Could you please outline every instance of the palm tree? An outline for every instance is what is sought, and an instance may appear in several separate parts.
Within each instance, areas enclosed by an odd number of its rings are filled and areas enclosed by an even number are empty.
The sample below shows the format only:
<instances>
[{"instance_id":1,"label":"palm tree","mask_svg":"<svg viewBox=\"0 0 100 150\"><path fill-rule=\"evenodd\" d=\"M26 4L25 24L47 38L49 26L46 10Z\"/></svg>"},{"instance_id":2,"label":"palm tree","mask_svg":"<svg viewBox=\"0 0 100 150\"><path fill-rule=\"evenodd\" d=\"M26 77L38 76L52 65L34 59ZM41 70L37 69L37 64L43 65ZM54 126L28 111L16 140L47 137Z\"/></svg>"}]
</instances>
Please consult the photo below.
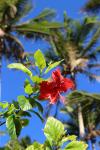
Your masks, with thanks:
<instances>
[{"instance_id":1,"label":"palm tree","mask_svg":"<svg viewBox=\"0 0 100 150\"><path fill-rule=\"evenodd\" d=\"M89 141L87 140L91 140L93 147L94 147L96 140L95 140L97 136L100 136L100 129L98 129L98 127L100 123L99 117L100 115L100 109L99 111L100 105L100 94L93 94L92 92L92 94L82 91L74 91L66 97L68 101L68 103L65 103L65 106L61 111L66 114L68 113L70 117L70 119L69 120L65 122L65 126L67 129L71 134L75 133L74 134L78 135L78 125L77 127L78 118L76 118L77 110L77 105L80 101L83 116L84 124L86 133L85 134L84 140ZM94 150L94 148L92 149Z\"/></svg>"},{"instance_id":2,"label":"palm tree","mask_svg":"<svg viewBox=\"0 0 100 150\"><path fill-rule=\"evenodd\" d=\"M96 13L96 15L99 11L100 13L100 1L98 0L88 0L88 1L83 8L83 12L84 11L91 13L95 13L94 14Z\"/></svg>"},{"instance_id":3,"label":"palm tree","mask_svg":"<svg viewBox=\"0 0 100 150\"><path fill-rule=\"evenodd\" d=\"M37 16L25 22L21 23L20 24L20 20L28 14L28 13L32 8L32 1L30 0L0 0L0 56L4 54L5 55L9 58L11 56L15 58L16 59L23 59L24 55L25 57L24 49L23 45L22 45L20 40L18 38L19 36L17 35L23 35L28 38L33 38L38 39L36 38L43 36L41 37L47 36L49 35L51 30L57 28L62 27L62 24L55 22L49 22L50 16L54 16L55 12L52 10L47 9L42 12Z\"/></svg>"},{"instance_id":4,"label":"palm tree","mask_svg":"<svg viewBox=\"0 0 100 150\"><path fill-rule=\"evenodd\" d=\"M94 79L99 80L100 78L100 76L97 76L91 72L92 70L92 69L100 67L100 64L98 63L97 62L97 56L100 51L100 46L97 44L100 38L100 29L99 24L95 17L87 17L81 22L73 20L67 17L65 13L64 20L65 25L66 23L66 27L64 30L60 31L57 30L57 31L52 32L52 34L50 38L50 41L53 48L53 50L56 54L54 58L54 54L52 53L52 49L51 47L51 52L49 52L49 58L56 59L64 59L64 62L62 63L63 69L63 73L66 77L66 75L70 75L75 84L75 89L77 89L77 85L76 78L79 73L87 75L90 79ZM77 109L78 107L78 117L79 123L80 137L83 138L85 133L85 131L82 113L81 108L81 104L79 103Z\"/></svg>"}]
</instances>

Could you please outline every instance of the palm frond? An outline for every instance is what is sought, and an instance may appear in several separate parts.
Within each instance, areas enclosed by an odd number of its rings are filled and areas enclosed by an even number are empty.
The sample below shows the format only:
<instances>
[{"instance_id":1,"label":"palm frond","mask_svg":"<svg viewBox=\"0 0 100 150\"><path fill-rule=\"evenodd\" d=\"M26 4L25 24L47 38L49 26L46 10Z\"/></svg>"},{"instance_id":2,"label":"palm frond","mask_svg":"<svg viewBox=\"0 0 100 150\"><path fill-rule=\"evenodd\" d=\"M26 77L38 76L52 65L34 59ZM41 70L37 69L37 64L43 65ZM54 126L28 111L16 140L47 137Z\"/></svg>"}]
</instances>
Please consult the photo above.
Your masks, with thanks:
<instances>
[{"instance_id":1,"label":"palm frond","mask_svg":"<svg viewBox=\"0 0 100 150\"><path fill-rule=\"evenodd\" d=\"M91 52L90 51L87 55L86 54L87 58L96 60L98 55L100 54L100 46L98 47Z\"/></svg>"},{"instance_id":2,"label":"palm frond","mask_svg":"<svg viewBox=\"0 0 100 150\"><path fill-rule=\"evenodd\" d=\"M82 112L84 119L85 126L87 126L89 122L93 124L98 125L100 122L100 120L98 118L100 114L100 109L99 111L100 105L100 94L94 93L90 93L82 91L76 91L78 90L74 91L67 96L67 100L69 100L69 102L70 103L66 104L74 108L74 112L71 113L75 113L76 109L75 111L75 107L72 106L79 104L77 103L80 103L81 104ZM77 110L77 107L76 108ZM67 114L67 111L66 112Z\"/></svg>"},{"instance_id":3,"label":"palm frond","mask_svg":"<svg viewBox=\"0 0 100 150\"><path fill-rule=\"evenodd\" d=\"M41 23L33 22L35 23L31 24L30 23L18 25L13 27L13 32L14 30L21 34L25 34L30 33L34 34L34 32L40 33L43 34L48 34L46 35L50 34L49 29L45 27L43 27Z\"/></svg>"},{"instance_id":4,"label":"palm frond","mask_svg":"<svg viewBox=\"0 0 100 150\"><path fill-rule=\"evenodd\" d=\"M70 39L73 40L77 43L82 44L86 39L91 32L95 25L96 26L98 23L99 25L99 20L98 22L97 17L94 16L92 17L93 16L89 17L87 16L83 19L81 21L75 20L68 18L68 16L65 17L65 14L64 16L64 20L66 20L66 26L67 38L68 40L68 36L72 38Z\"/></svg>"},{"instance_id":5,"label":"palm frond","mask_svg":"<svg viewBox=\"0 0 100 150\"><path fill-rule=\"evenodd\" d=\"M12 0L14 1L10 0L1 0L0 3L0 22L2 21L3 23L8 24L16 23L18 21L30 11L32 7L32 1L30 0L26 1L28 0Z\"/></svg>"},{"instance_id":6,"label":"palm frond","mask_svg":"<svg viewBox=\"0 0 100 150\"><path fill-rule=\"evenodd\" d=\"M8 0L0 0L0 22L1 20L4 15L4 14L9 7L9 6L14 5L16 4L17 0L12 0L14 1Z\"/></svg>"},{"instance_id":7,"label":"palm frond","mask_svg":"<svg viewBox=\"0 0 100 150\"><path fill-rule=\"evenodd\" d=\"M96 43L97 43L99 38L100 38L100 28L97 29L97 30L88 44L84 50L84 53L87 53L87 51L91 50Z\"/></svg>"},{"instance_id":8,"label":"palm frond","mask_svg":"<svg viewBox=\"0 0 100 150\"><path fill-rule=\"evenodd\" d=\"M29 12L32 8L33 7L32 2L32 0L18 0L17 4L16 2L17 11L16 15L15 22L22 18L23 17L25 17Z\"/></svg>"},{"instance_id":9,"label":"palm frond","mask_svg":"<svg viewBox=\"0 0 100 150\"><path fill-rule=\"evenodd\" d=\"M24 48L22 44L18 39L18 38L10 34L5 34L5 37L9 38L15 41L24 52Z\"/></svg>"},{"instance_id":10,"label":"palm frond","mask_svg":"<svg viewBox=\"0 0 100 150\"><path fill-rule=\"evenodd\" d=\"M87 67L90 68L100 68L100 64L98 63L96 64L88 64Z\"/></svg>"},{"instance_id":11,"label":"palm frond","mask_svg":"<svg viewBox=\"0 0 100 150\"><path fill-rule=\"evenodd\" d=\"M24 49L22 45L18 39L12 35L8 34L7 33L4 40L3 38L3 44L2 53L1 51L2 55L3 55L7 57L9 60L11 57L18 61L20 60L21 61L25 59L23 57Z\"/></svg>"},{"instance_id":12,"label":"palm frond","mask_svg":"<svg viewBox=\"0 0 100 150\"><path fill-rule=\"evenodd\" d=\"M63 122L65 129L67 129L67 134L72 135L74 134L78 136L79 134L79 130L77 125L75 124L77 123L71 123L73 122L65 121L67 122Z\"/></svg>"},{"instance_id":13,"label":"palm frond","mask_svg":"<svg viewBox=\"0 0 100 150\"><path fill-rule=\"evenodd\" d=\"M87 12L94 13L98 13L100 10L100 1L98 0L88 0L88 1L85 5L82 10Z\"/></svg>"},{"instance_id":14,"label":"palm frond","mask_svg":"<svg viewBox=\"0 0 100 150\"><path fill-rule=\"evenodd\" d=\"M0 31L4 31L2 32L0 32L2 37L4 41L3 42L1 41L2 46L3 44L3 54L6 54L6 51L9 58L12 52L13 53L17 55L15 56L19 55L20 51L23 51L23 48L21 42L16 38L11 35L11 33L17 33L16 35L18 34L23 35L30 39L32 38L37 40L39 38L44 38L47 40L49 39L47 39L54 29L56 30L57 29L64 27L64 25L63 23L53 22L49 22L50 17L52 17L56 14L55 13L53 10L47 9L42 12L37 16L34 18L27 21L23 23L19 23L20 19L26 15L32 7L32 0L1 0L0 3L0 14L1 18L0 23L1 23L0 27ZM4 51L4 48L8 48L6 49ZM1 34L4 33L5 33L5 35ZM16 49L18 48L19 50ZM0 52L1 54L1 49Z\"/></svg>"},{"instance_id":15,"label":"palm frond","mask_svg":"<svg viewBox=\"0 0 100 150\"><path fill-rule=\"evenodd\" d=\"M45 36L46 35L50 35L51 34L51 30L58 29L64 27L64 24L55 22L41 21L43 22L35 22L29 23L31 22L27 23L24 23L20 25L14 26L13 28L13 32L14 30L18 32L17 33L25 35L27 37L32 37L32 38L36 36L38 33L39 35L38 34L38 38L40 34L41 35Z\"/></svg>"},{"instance_id":16,"label":"palm frond","mask_svg":"<svg viewBox=\"0 0 100 150\"><path fill-rule=\"evenodd\" d=\"M94 93L92 94L87 92L81 91L74 91L68 95L67 98L69 100L69 104L77 103L87 101L91 101L89 102L95 101L99 103L100 103L100 94L96 94Z\"/></svg>"},{"instance_id":17,"label":"palm frond","mask_svg":"<svg viewBox=\"0 0 100 150\"><path fill-rule=\"evenodd\" d=\"M90 81L96 81L100 82L100 76L97 76L97 75L90 72L86 70L80 69L80 73L82 73L86 75L88 78L89 76Z\"/></svg>"},{"instance_id":18,"label":"palm frond","mask_svg":"<svg viewBox=\"0 0 100 150\"><path fill-rule=\"evenodd\" d=\"M49 19L53 17L56 15L54 10L48 9L44 9L39 15L29 21L30 22L38 21L49 20L47 19L51 20Z\"/></svg>"}]
</instances>

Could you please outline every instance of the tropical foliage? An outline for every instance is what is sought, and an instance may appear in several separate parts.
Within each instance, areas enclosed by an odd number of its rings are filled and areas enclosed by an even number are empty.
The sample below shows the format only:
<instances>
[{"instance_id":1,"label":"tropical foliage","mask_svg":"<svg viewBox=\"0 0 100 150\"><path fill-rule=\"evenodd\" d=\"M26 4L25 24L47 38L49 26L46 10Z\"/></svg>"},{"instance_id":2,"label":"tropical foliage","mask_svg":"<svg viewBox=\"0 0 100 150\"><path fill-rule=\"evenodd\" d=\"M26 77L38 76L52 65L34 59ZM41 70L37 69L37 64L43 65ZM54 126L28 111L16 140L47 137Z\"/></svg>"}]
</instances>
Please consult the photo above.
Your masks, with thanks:
<instances>
[{"instance_id":1,"label":"tropical foliage","mask_svg":"<svg viewBox=\"0 0 100 150\"><path fill-rule=\"evenodd\" d=\"M84 18L81 22L70 19L65 13L64 16L64 22L66 25L66 26L65 30L58 30L53 32L51 36L50 41L52 46L51 48L51 52L47 53L48 60L55 60L64 59L63 63L62 61L62 66L63 74L66 76L70 76L72 79L75 85L75 89L77 89L77 78L79 75L80 74L84 74L89 77L90 80L95 80L99 81L100 77L99 74L97 77L97 72L95 72L95 69L99 69L100 65L97 61L98 61L98 55L100 52L100 48L98 42L99 40L100 42L100 33L99 20L96 19L96 17L88 17ZM75 129L79 129L79 136L84 139L85 133L84 118L82 114L82 109L81 107L85 104L81 104L78 100L76 105L77 105L76 110L77 108L77 115L74 108L74 113L78 116L78 120L75 126L74 125ZM51 54L53 54L53 52L55 52L55 56ZM79 125L79 126L77 125L78 123ZM90 37L91 34L91 39Z\"/></svg>"},{"instance_id":2,"label":"tropical foliage","mask_svg":"<svg viewBox=\"0 0 100 150\"><path fill-rule=\"evenodd\" d=\"M78 129L77 122L78 122L78 118L76 117L77 111L77 106L76 104L80 103L81 105L81 106L83 117L85 128L86 133L84 138L87 140L88 140L100 135L100 130L98 129L97 129L100 122L99 118L100 112L99 107L100 109L100 94L94 94L96 93L92 94L87 92L81 91L73 91L73 92L69 94L66 98L68 101L65 105L65 109L64 107L61 111L64 113L68 113L70 116L71 118L68 123L67 121L65 124L68 130L68 126L69 128L69 132L73 133L74 132L75 134L75 126L77 130ZM70 120L73 119L73 121ZM71 123L72 121L72 125Z\"/></svg>"},{"instance_id":3,"label":"tropical foliage","mask_svg":"<svg viewBox=\"0 0 100 150\"><path fill-rule=\"evenodd\" d=\"M84 5L83 11L86 11L92 13L98 13L100 10L100 1L98 0L88 0L88 1L85 6Z\"/></svg>"},{"instance_id":4,"label":"tropical foliage","mask_svg":"<svg viewBox=\"0 0 100 150\"><path fill-rule=\"evenodd\" d=\"M64 129L64 125L58 120L54 119L56 118L50 117L49 117L44 128L44 134L46 138L45 142L43 143L45 144L41 144L35 141L32 145L30 139L28 137L21 139L20 143L18 140L13 140L8 143L5 148L2 148L2 150L15 150L13 149L20 150L18 149L23 150L39 150L37 149L44 150L46 149L51 150L57 150L55 149L60 150L60 149L67 150L71 150L75 149L79 150L80 148L84 150L86 150L87 146L87 144L85 144L85 143L81 141L77 141L77 137L73 135L70 136L65 134L67 132ZM25 145L24 143L25 141Z\"/></svg>"},{"instance_id":5,"label":"tropical foliage","mask_svg":"<svg viewBox=\"0 0 100 150\"><path fill-rule=\"evenodd\" d=\"M100 64L98 63L97 62L97 57L100 52L100 48L99 44L97 44L100 39L100 33L99 20L98 20L94 17L88 17L84 18L81 22L74 20L70 19L65 13L64 18L64 22L66 25L66 29L65 27L64 31L58 31L58 30L53 32L50 39L51 45L51 51L53 50L55 53L55 58L50 51L48 55L46 56L50 59L56 60L60 58L60 59L64 59L63 64L62 62L64 72L62 72L66 75L72 75L70 76L74 79L77 73L81 73L87 75L90 79L94 79L99 80L100 76L96 76L95 74L91 73L91 69L98 68L100 67ZM91 39L90 37L91 34Z\"/></svg>"},{"instance_id":6,"label":"tropical foliage","mask_svg":"<svg viewBox=\"0 0 100 150\"><path fill-rule=\"evenodd\" d=\"M29 80L26 80L25 83L24 88L27 95L27 96L22 95L18 96L17 101L13 101L11 104L7 102L0 102L0 106L2 109L0 115L3 120L6 120L0 123L0 125L2 125L6 123L6 126L9 134L12 140L16 139L14 140L16 141L12 141L12 143L14 142L15 143L13 147L17 144L16 148L20 148L21 150L21 145L18 144L17 138L20 134L21 131L23 127L27 126L29 122L29 119L25 117L31 117L32 112L33 113L37 115L42 121L44 121L41 115L43 112L43 108L41 104L40 104L38 100L39 90L39 83L46 82L48 81L44 81L42 80L46 80L42 78L43 71L46 67L46 62L44 56L40 50L37 50L34 55L34 64L39 67L40 75L38 76L33 76L33 73L21 63L17 63L9 64L8 67L11 68L15 69L20 70L27 74L32 82L34 82L32 85ZM52 117L47 120L47 123L44 129L44 133L47 139L44 145L36 142L33 142L35 143L27 148L28 149L34 149L41 148L41 150L46 148L51 149L59 149L62 147L66 147L63 149L73 149L73 147L77 148L77 150L80 146L85 150L87 146L87 145L82 142L80 142L76 141L76 136L71 136L65 137L64 125L59 121L58 121ZM52 64L49 64L49 65L46 70L47 70L49 66L49 70L50 70L57 66L61 61L60 60L58 64L58 62L54 63L54 66L53 63L51 69L50 66ZM69 141L69 140L73 141L66 146L62 144L66 143L65 142ZM60 75L60 78L59 79L63 77L59 74L55 74L55 78L58 78ZM37 107L39 112L36 112L36 111L32 109L34 108ZM65 83L68 84L70 83Z\"/></svg>"},{"instance_id":7,"label":"tropical foliage","mask_svg":"<svg viewBox=\"0 0 100 150\"><path fill-rule=\"evenodd\" d=\"M25 80L24 86L24 90L26 94L26 96L22 95L20 95L17 97L17 101L12 101L14 102L10 103L4 101L0 102L1 111L0 116L2 119L0 125L2 125L6 123L6 125L8 132L12 139L16 139L20 134L21 130L23 127L28 125L29 121L29 119L27 118L31 117L32 113L33 113L38 116L41 120L42 121L44 121L43 116L42 118L43 112L43 108L41 104L39 102L46 99L39 100L40 87L40 83L44 82L48 82L46 80L43 76L49 72L47 71L49 71L60 64L61 61L55 63L50 64L46 65L46 61L44 56L40 50L37 50L34 54L33 58L34 68L35 72L38 66L39 73L37 73L37 75L26 67L22 64L20 63L16 63L10 64L9 63L8 68L13 69L15 69L23 71L28 77L29 78ZM32 109L37 108L38 108L38 112ZM46 73L42 71L45 69ZM52 67L49 66L53 65L52 66ZM36 67L35 65L36 63Z\"/></svg>"},{"instance_id":8,"label":"tropical foliage","mask_svg":"<svg viewBox=\"0 0 100 150\"><path fill-rule=\"evenodd\" d=\"M49 117L46 124L44 128L44 135L46 136L46 140L44 144L39 144L41 143L34 142L33 145L29 146L26 150L39 149L43 150L46 149L55 150L53 149L57 150L55 149L59 150L61 149L66 150L70 150L77 149L77 150L81 148L84 150L86 150L87 146L86 144L81 141L76 141L76 136L72 135L73 136L66 136L65 133L64 126L61 122L57 120L52 117ZM64 143L68 142L67 143L67 144ZM69 142L70 141L72 142Z\"/></svg>"},{"instance_id":9,"label":"tropical foliage","mask_svg":"<svg viewBox=\"0 0 100 150\"><path fill-rule=\"evenodd\" d=\"M50 19L50 16L54 16L55 12L53 10L47 9L42 12L37 16L36 17L26 21L22 22L21 19L27 15L31 9L32 7L32 1L30 0L12 0L14 1L8 0L1 0L0 3L0 55L4 54L8 58L12 57L18 60L22 60L25 58L26 54L25 52L24 54L24 47L19 39L21 35L22 36L23 36L30 39L30 38L35 39L47 36L49 35L51 30L54 29L59 28L64 26L60 23L54 22L50 22L49 23L48 18Z\"/></svg>"},{"instance_id":10,"label":"tropical foliage","mask_svg":"<svg viewBox=\"0 0 100 150\"><path fill-rule=\"evenodd\" d=\"M100 135L100 94L96 93L91 93L84 91L78 91L78 85L77 78L80 77L80 74L85 75L91 80L100 81L100 77L99 72L100 65L99 60L100 48L99 44L100 40L100 20L94 15L99 12L100 6L99 1L95 0L89 0L84 7L82 11L92 12L93 16L86 16L80 20L74 20L67 16L66 12L64 12L64 18L62 23L59 23L52 20L55 15L55 11L50 9L45 9L37 16L28 20L24 17L32 10L32 0L1 0L0 3L0 60L2 55L8 58L13 58L19 62L15 62L8 65L8 68L17 71L22 71L26 76L23 86L24 94L17 96L16 100L12 100L12 102L4 101L2 100L0 103L0 126L5 125L7 130L4 132L0 131L0 135L9 134L10 140L5 147L0 148L2 150L49 150L86 150L88 141L91 141L93 150L95 149L96 138ZM44 124L46 120L46 123L43 131L46 139L42 144L35 141L31 141L29 136L21 139L21 141L19 137L23 128L29 125L30 120L31 122L32 115L36 115ZM20 40L22 36L32 40L43 39L48 42L49 47L48 51L45 56L40 49L34 52L30 53L26 52L24 46ZM56 108L54 116L55 117L50 117L50 108L52 111L52 106ZM44 104L47 104L47 109L44 109ZM63 116L59 118L61 111ZM66 118L63 118L65 114ZM68 90L70 90L67 95Z\"/></svg>"}]
</instances>

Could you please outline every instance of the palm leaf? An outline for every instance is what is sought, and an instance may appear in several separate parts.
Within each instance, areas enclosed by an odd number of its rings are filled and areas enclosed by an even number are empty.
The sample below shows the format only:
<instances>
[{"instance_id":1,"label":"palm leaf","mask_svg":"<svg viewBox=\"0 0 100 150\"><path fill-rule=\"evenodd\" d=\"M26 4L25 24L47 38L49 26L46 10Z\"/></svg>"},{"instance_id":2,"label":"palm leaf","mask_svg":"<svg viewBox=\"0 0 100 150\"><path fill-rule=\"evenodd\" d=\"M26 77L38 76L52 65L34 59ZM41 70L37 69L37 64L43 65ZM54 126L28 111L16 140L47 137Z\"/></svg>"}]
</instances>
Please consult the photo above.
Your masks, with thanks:
<instances>
[{"instance_id":1,"label":"palm leaf","mask_svg":"<svg viewBox=\"0 0 100 150\"><path fill-rule=\"evenodd\" d=\"M87 51L91 50L92 49L95 44L96 46L96 42L97 44L99 37L100 39L100 28L98 28L90 41L84 50L84 54L88 52Z\"/></svg>"},{"instance_id":2,"label":"palm leaf","mask_svg":"<svg viewBox=\"0 0 100 150\"><path fill-rule=\"evenodd\" d=\"M28 13L32 7L32 3L31 2L33 1L29 0L28 1L26 0L12 0L14 1L10 0L1 0L0 3L0 20L2 20L4 24L5 23L10 24L15 23Z\"/></svg>"},{"instance_id":3,"label":"palm leaf","mask_svg":"<svg viewBox=\"0 0 100 150\"><path fill-rule=\"evenodd\" d=\"M14 30L21 34L22 32L22 34L26 34L29 33L34 34L35 31L35 33L48 34L46 35L50 34L49 29L42 26L41 27L41 22L40 24L36 22L33 23L35 24L29 24L31 23L26 24L18 25L13 28L13 30Z\"/></svg>"},{"instance_id":4,"label":"palm leaf","mask_svg":"<svg viewBox=\"0 0 100 150\"><path fill-rule=\"evenodd\" d=\"M52 22L43 21L41 22L37 23L39 22L28 23L19 25L13 27L13 31L14 30L21 34L21 33L27 35L27 33L30 33L32 36L34 33L38 33L43 34L50 35L50 34L51 29L56 29L60 28L64 26L62 23Z\"/></svg>"},{"instance_id":5,"label":"palm leaf","mask_svg":"<svg viewBox=\"0 0 100 150\"><path fill-rule=\"evenodd\" d=\"M97 23L97 18L95 17L86 17L81 21L83 22L75 21L73 22L74 28L77 28L74 30L77 30L73 32L75 32L74 35L75 33L76 44L78 42L83 43L84 41L88 36L93 28Z\"/></svg>"},{"instance_id":6,"label":"palm leaf","mask_svg":"<svg viewBox=\"0 0 100 150\"><path fill-rule=\"evenodd\" d=\"M99 103L100 103L100 94L97 94L93 93L93 94L82 91L73 91L72 93L67 96L68 101L69 99L69 104L73 104L74 102L74 104L81 103L85 101L91 101L89 102L95 101Z\"/></svg>"},{"instance_id":7,"label":"palm leaf","mask_svg":"<svg viewBox=\"0 0 100 150\"><path fill-rule=\"evenodd\" d=\"M89 59L93 59L96 60L98 55L100 52L100 47L96 47L98 48L94 49L94 51L88 53L87 56Z\"/></svg>"},{"instance_id":8,"label":"palm leaf","mask_svg":"<svg viewBox=\"0 0 100 150\"><path fill-rule=\"evenodd\" d=\"M100 68L100 64L98 63L96 64L88 64L87 67L90 68Z\"/></svg>"},{"instance_id":9,"label":"palm leaf","mask_svg":"<svg viewBox=\"0 0 100 150\"><path fill-rule=\"evenodd\" d=\"M25 17L29 12L32 8L32 0L18 0L18 2L16 4L17 9L17 13L16 16L15 21L17 21L23 17Z\"/></svg>"},{"instance_id":10,"label":"palm leaf","mask_svg":"<svg viewBox=\"0 0 100 150\"><path fill-rule=\"evenodd\" d=\"M40 14L33 19L30 20L30 22L39 21L48 20L49 19L50 21L50 18L55 16L55 11L50 9L44 9Z\"/></svg>"},{"instance_id":11,"label":"palm leaf","mask_svg":"<svg viewBox=\"0 0 100 150\"><path fill-rule=\"evenodd\" d=\"M18 39L18 38L10 34L5 34L5 36L15 41L19 46L23 51L24 49L24 48L22 44Z\"/></svg>"},{"instance_id":12,"label":"palm leaf","mask_svg":"<svg viewBox=\"0 0 100 150\"><path fill-rule=\"evenodd\" d=\"M96 12L100 11L100 1L98 0L89 0L85 5L83 8L83 11L94 13L98 13Z\"/></svg>"},{"instance_id":13,"label":"palm leaf","mask_svg":"<svg viewBox=\"0 0 100 150\"><path fill-rule=\"evenodd\" d=\"M79 71L89 77L90 80L92 80L100 82L100 76L98 76L88 71L82 69Z\"/></svg>"},{"instance_id":14,"label":"palm leaf","mask_svg":"<svg viewBox=\"0 0 100 150\"><path fill-rule=\"evenodd\" d=\"M5 38L3 41L3 45L2 54L6 56L8 58L12 57L13 58L16 60L18 60L22 61L23 59L24 48L23 47L21 43L15 36L8 34L7 35L6 33Z\"/></svg>"},{"instance_id":15,"label":"palm leaf","mask_svg":"<svg viewBox=\"0 0 100 150\"><path fill-rule=\"evenodd\" d=\"M89 122L94 124L97 125L100 123L100 120L98 118L100 114L100 109L99 111L100 105L100 94L92 93L90 93L82 91L74 91L67 96L67 100L69 100L69 103L66 105L69 106L73 107L73 105L77 105L79 103L81 104L83 117L84 117L85 126L88 125ZM74 112L73 110L72 115L73 113L75 114L76 109L77 111L77 107L75 108L74 106ZM66 112L67 114L67 111Z\"/></svg>"}]
</instances>

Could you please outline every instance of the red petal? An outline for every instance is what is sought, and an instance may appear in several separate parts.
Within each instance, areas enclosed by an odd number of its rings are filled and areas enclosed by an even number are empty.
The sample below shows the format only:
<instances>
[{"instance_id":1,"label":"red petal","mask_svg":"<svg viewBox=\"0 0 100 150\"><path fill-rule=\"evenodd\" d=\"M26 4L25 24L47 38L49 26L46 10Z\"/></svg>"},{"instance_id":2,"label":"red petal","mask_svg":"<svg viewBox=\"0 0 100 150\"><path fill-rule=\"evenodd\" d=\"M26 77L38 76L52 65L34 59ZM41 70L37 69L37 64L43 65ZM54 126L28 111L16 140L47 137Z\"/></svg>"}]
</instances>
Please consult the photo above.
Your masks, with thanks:
<instances>
[{"instance_id":1,"label":"red petal","mask_svg":"<svg viewBox=\"0 0 100 150\"><path fill-rule=\"evenodd\" d=\"M74 84L73 81L67 78L64 78L61 83L60 86L60 91L65 92L69 89L73 89L74 88Z\"/></svg>"},{"instance_id":2,"label":"red petal","mask_svg":"<svg viewBox=\"0 0 100 150\"><path fill-rule=\"evenodd\" d=\"M50 104L54 104L58 101L59 95L59 93L57 92L53 92L51 93L49 99L50 97Z\"/></svg>"},{"instance_id":3,"label":"red petal","mask_svg":"<svg viewBox=\"0 0 100 150\"><path fill-rule=\"evenodd\" d=\"M62 102L63 101L64 103L64 98L62 95L61 97L60 93L65 92L69 89L73 89L75 87L73 81L71 79L65 78L61 75L60 69L58 69L52 73L52 77L53 81L43 81L40 85L40 94L39 99L49 99L51 104L55 104L57 101L59 97L60 96Z\"/></svg>"},{"instance_id":4,"label":"red petal","mask_svg":"<svg viewBox=\"0 0 100 150\"><path fill-rule=\"evenodd\" d=\"M64 82L66 83L67 87L73 89L75 86L74 82L70 79L67 78L66 77Z\"/></svg>"},{"instance_id":5,"label":"red petal","mask_svg":"<svg viewBox=\"0 0 100 150\"><path fill-rule=\"evenodd\" d=\"M48 99L48 98L50 94L51 89L50 84L50 82L44 81L40 84L40 92L39 99Z\"/></svg>"},{"instance_id":6,"label":"red petal","mask_svg":"<svg viewBox=\"0 0 100 150\"><path fill-rule=\"evenodd\" d=\"M61 82L59 81L63 79L63 75L62 77L60 69L55 69L57 70L53 71L52 76L53 81L57 82Z\"/></svg>"}]
</instances>

